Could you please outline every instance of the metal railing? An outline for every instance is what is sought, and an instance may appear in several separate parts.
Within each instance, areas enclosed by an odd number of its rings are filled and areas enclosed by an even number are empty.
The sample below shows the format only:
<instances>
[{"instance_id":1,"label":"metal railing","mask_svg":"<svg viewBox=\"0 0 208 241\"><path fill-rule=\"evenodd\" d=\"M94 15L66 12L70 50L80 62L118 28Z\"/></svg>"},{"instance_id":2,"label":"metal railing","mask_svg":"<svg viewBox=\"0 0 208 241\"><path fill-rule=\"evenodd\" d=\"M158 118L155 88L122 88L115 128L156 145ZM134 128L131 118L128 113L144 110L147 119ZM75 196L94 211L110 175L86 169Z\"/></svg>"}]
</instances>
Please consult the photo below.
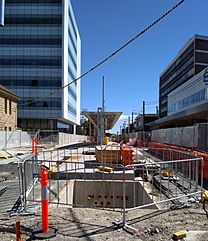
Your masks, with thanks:
<instances>
[{"instance_id":1,"label":"metal railing","mask_svg":"<svg viewBox=\"0 0 208 241\"><path fill-rule=\"evenodd\" d=\"M136 182L136 189L134 186L133 198L136 202L134 200L134 207L127 207L126 199L124 199L123 206L123 217L122 224L134 232L138 231L130 226L127 220L127 213L129 213L144 208L163 208L164 203L169 203L179 205L187 204L189 202L194 202L200 200L203 189L203 158L199 157L190 157L189 155L189 159L185 159L166 161L162 161L154 163L150 163L136 164L125 166L125 170L134 169ZM124 196L126 196L126 180L123 184ZM140 199L138 202L138 195L140 195ZM141 188L139 190L138 184ZM180 153L185 155L185 153Z\"/></svg>"},{"instance_id":2,"label":"metal railing","mask_svg":"<svg viewBox=\"0 0 208 241\"><path fill-rule=\"evenodd\" d=\"M18 170L19 184L19 188L21 201L21 205L25 212L26 210L26 201L27 197L29 194L33 189L34 185L37 181L37 176L35 177L34 173L39 173L40 171L40 167L36 159L36 156L33 152L22 159L19 160L18 165Z\"/></svg>"},{"instance_id":3,"label":"metal railing","mask_svg":"<svg viewBox=\"0 0 208 241\"><path fill-rule=\"evenodd\" d=\"M5 150L17 148L23 147L27 147L31 146L31 139L27 132L19 131L0 131L0 150Z\"/></svg>"},{"instance_id":4,"label":"metal railing","mask_svg":"<svg viewBox=\"0 0 208 241\"><path fill-rule=\"evenodd\" d=\"M74 149L66 149L40 153L38 158L33 158L25 160L22 164L22 176L24 208L27 211L27 205L31 202L40 202L41 192L39 179L40 167L43 166L47 167L49 176L49 184L48 188L49 194L49 204L66 205L72 207L97 208L121 212L123 216L121 224L129 228L128 213L143 208L159 208L165 203L183 204L189 202L190 198L200 197L203 187L203 159L190 153L167 149L151 149L147 151L135 149L135 159L134 163L124 166L120 157L116 164L113 154L111 159L106 153L98 157L99 163L95 155L95 151L94 146ZM108 168L103 171L100 165ZM103 152L109 148L101 148ZM106 162L109 158L113 163Z\"/></svg>"}]
</instances>

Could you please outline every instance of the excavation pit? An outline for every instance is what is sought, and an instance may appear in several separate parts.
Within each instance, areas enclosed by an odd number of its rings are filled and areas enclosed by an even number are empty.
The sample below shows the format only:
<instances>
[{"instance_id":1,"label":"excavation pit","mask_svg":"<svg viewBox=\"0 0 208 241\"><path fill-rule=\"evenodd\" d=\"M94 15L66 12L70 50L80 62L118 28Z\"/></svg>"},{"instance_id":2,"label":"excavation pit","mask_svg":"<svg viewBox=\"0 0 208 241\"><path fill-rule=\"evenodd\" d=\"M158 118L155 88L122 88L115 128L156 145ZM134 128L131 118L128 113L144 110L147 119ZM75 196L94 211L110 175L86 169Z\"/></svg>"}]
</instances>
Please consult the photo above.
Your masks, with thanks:
<instances>
[{"instance_id":1,"label":"excavation pit","mask_svg":"<svg viewBox=\"0 0 208 241\"><path fill-rule=\"evenodd\" d=\"M139 181L133 181L129 180L125 182L125 193L123 190L123 181L119 180L111 181L113 180L96 180L96 182L91 180L74 180L73 202L74 206L96 207L111 208L123 208L124 204L124 198L125 202L126 208L131 208L143 205L143 204L147 204L154 203L150 197ZM157 208L154 204L149 207L152 208Z\"/></svg>"}]
</instances>

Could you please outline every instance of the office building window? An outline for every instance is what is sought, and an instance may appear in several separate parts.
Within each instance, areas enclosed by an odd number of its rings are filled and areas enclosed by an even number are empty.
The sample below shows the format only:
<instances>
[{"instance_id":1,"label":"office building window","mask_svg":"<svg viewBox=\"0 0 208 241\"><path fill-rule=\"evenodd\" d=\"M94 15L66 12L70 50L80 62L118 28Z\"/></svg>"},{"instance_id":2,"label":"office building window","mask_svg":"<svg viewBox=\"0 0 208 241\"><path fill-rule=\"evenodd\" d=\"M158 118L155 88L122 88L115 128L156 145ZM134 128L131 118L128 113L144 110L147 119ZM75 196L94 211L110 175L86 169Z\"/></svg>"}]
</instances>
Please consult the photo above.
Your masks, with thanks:
<instances>
[{"instance_id":1,"label":"office building window","mask_svg":"<svg viewBox=\"0 0 208 241\"><path fill-rule=\"evenodd\" d=\"M80 94L75 82L70 84L68 92L68 98L62 96L61 88L64 81L70 82L77 78L80 71L80 52L81 46L79 33L70 0L6 0L5 11L5 27L0 33L0 50L1 54L0 59L0 84L3 85L20 97L18 104L18 123L19 127L47 129L57 128L54 123L57 119L64 122L68 122L76 124L78 117L75 112L78 111ZM12 95L8 95L4 105L4 98L2 108L5 115L11 117L14 113L16 119L16 110L12 109L17 106L13 101ZM66 61L63 61L62 52L68 55ZM16 127L8 124L7 131L10 125L13 131ZM26 123L25 119L30 120L35 120L32 122ZM62 70L69 67L68 73ZM63 19L62 11L67 14ZM67 106L69 98L70 104L69 110ZM40 99L40 96L47 96L47 98ZM61 90L53 93L54 90L59 89ZM40 123L35 121L40 120Z\"/></svg>"},{"instance_id":2,"label":"office building window","mask_svg":"<svg viewBox=\"0 0 208 241\"><path fill-rule=\"evenodd\" d=\"M206 99L206 91L207 90L203 89L199 91L190 96L187 97L183 99L178 102L171 105L170 106L168 110L169 114L175 112L176 112L188 107L191 107L191 105L198 103Z\"/></svg>"}]
</instances>

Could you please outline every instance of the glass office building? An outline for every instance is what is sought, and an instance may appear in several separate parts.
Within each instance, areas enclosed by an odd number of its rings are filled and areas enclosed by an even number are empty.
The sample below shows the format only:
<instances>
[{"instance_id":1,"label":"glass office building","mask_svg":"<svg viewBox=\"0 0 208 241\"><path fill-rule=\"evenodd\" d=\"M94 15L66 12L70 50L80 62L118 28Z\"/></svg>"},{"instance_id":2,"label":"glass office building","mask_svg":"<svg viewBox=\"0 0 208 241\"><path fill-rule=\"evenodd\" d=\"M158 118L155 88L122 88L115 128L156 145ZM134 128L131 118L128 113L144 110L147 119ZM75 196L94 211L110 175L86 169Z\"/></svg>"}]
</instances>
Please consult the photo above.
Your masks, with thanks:
<instances>
[{"instance_id":1,"label":"glass office building","mask_svg":"<svg viewBox=\"0 0 208 241\"><path fill-rule=\"evenodd\" d=\"M207 84L208 68L205 68L205 69L181 85L173 91L168 95L168 116L179 113L179 112L193 108L198 109L198 112L200 112L198 107L202 104L207 103L208 103L208 88ZM190 112L193 113L193 111Z\"/></svg>"},{"instance_id":2,"label":"glass office building","mask_svg":"<svg viewBox=\"0 0 208 241\"><path fill-rule=\"evenodd\" d=\"M168 95L177 88L183 84L191 78L200 72L208 66L208 36L196 35L191 38L179 52L178 54L165 70L163 72L160 77L159 92L159 114L160 118L168 116Z\"/></svg>"},{"instance_id":3,"label":"glass office building","mask_svg":"<svg viewBox=\"0 0 208 241\"><path fill-rule=\"evenodd\" d=\"M80 80L71 84L65 88L61 88L80 76L80 51L81 47L79 34L72 8L70 0L6 0L5 11L5 23L4 27L0 28L0 83L8 88L21 98L18 109L18 127L25 129L59 129L71 132L73 126L79 124L80 118Z\"/></svg>"}]
</instances>

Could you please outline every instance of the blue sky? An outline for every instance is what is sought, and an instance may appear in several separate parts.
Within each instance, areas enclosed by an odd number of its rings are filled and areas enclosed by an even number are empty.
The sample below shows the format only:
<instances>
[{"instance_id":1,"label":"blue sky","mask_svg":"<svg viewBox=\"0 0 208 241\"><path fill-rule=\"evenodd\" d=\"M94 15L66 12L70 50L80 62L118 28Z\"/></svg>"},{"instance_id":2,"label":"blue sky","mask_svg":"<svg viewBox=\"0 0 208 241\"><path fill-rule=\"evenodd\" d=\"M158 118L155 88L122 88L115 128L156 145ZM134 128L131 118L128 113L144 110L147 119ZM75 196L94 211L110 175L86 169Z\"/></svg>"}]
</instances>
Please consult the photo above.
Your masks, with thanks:
<instances>
[{"instance_id":1,"label":"blue sky","mask_svg":"<svg viewBox=\"0 0 208 241\"><path fill-rule=\"evenodd\" d=\"M182 5L158 24L109 61L85 77L81 81L81 108L90 111L94 111L101 106L101 96L102 76L105 76L105 98L107 111L119 111L123 112L123 119L117 123L113 131L118 131L125 118L133 112L140 112L143 100L149 103L146 107L146 112L154 113L157 105L159 93L159 76L187 41L195 34L208 35L208 19L207 14L208 4L208 0L187 0ZM146 27L179 1L173 0L71 0L81 37L82 45L82 64L81 72L83 73L102 60Z\"/></svg>"}]
</instances>

